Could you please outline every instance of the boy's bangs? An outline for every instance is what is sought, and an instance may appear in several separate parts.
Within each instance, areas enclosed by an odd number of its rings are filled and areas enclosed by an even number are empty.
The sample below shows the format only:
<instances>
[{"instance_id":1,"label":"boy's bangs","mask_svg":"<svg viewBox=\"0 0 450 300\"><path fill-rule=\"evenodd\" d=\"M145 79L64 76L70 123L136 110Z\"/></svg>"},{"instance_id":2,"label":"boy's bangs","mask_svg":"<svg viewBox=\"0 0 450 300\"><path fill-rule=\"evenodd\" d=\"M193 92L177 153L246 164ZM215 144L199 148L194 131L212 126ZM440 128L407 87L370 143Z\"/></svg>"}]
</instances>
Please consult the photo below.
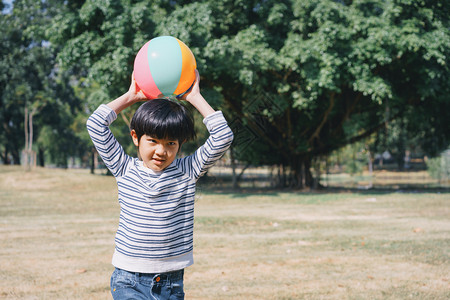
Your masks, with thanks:
<instances>
[{"instance_id":1,"label":"boy's bangs","mask_svg":"<svg viewBox=\"0 0 450 300\"><path fill-rule=\"evenodd\" d=\"M181 143L195 138L194 124L192 115L188 109L182 105L166 99L155 99L145 103L139 107L132 119L131 124L131 129L134 129L139 139L144 135L147 135L159 139L177 140Z\"/></svg>"},{"instance_id":2,"label":"boy's bangs","mask_svg":"<svg viewBox=\"0 0 450 300\"><path fill-rule=\"evenodd\" d=\"M158 139L163 139L183 141L189 134L189 130L185 124L186 122L181 114L170 110L167 114L154 114L154 115L151 121L144 125L144 132L146 135L154 137Z\"/></svg>"}]
</instances>

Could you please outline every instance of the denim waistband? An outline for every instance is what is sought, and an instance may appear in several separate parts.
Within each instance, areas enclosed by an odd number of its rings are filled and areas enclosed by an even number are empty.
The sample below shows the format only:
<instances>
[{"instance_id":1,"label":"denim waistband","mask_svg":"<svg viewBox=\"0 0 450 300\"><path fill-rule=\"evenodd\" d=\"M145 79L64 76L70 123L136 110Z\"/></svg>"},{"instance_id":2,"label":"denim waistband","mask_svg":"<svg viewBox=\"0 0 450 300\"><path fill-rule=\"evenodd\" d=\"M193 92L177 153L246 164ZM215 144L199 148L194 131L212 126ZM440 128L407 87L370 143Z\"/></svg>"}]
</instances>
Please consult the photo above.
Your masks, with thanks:
<instances>
[{"instance_id":1,"label":"denim waistband","mask_svg":"<svg viewBox=\"0 0 450 300\"><path fill-rule=\"evenodd\" d=\"M146 273L132 272L120 269L117 269L123 272L125 272L129 274L133 274L135 275L135 279L137 282L146 283L160 283L160 284L182 280L184 275L184 269L179 270L175 271L160 273Z\"/></svg>"}]
</instances>

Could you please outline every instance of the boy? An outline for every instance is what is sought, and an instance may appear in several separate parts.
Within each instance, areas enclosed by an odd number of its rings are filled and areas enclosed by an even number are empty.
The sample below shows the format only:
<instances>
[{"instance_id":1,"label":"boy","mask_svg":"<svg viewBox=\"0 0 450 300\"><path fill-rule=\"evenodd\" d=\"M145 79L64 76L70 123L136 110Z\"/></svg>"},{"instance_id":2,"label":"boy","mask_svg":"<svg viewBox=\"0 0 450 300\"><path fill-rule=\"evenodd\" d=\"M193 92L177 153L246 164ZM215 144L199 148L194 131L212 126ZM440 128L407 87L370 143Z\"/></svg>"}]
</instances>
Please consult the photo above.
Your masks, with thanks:
<instances>
[{"instance_id":1,"label":"boy","mask_svg":"<svg viewBox=\"0 0 450 300\"><path fill-rule=\"evenodd\" d=\"M190 156L175 159L182 144L195 136L192 117L187 109L179 103L165 99L155 99L146 102L139 107L131 122L131 134L133 142L137 147L139 159L128 156L112 134L108 126L114 121L122 110L139 101L147 101L141 90L137 90L133 77L129 91L106 105L102 104L90 117L87 122L88 131L93 142L106 165L115 177L118 185L118 196L120 207L120 218L115 240L116 246L112 261L115 269L111 277L111 292L114 299L184 299L183 282L184 269L193 263L193 233L195 185L198 178L222 156L229 147L233 139L233 134L220 111L215 112L202 96L199 87L200 76L196 70L196 81L191 91L183 96L183 100L190 102L202 115L210 136L206 142Z\"/></svg>"}]
</instances>

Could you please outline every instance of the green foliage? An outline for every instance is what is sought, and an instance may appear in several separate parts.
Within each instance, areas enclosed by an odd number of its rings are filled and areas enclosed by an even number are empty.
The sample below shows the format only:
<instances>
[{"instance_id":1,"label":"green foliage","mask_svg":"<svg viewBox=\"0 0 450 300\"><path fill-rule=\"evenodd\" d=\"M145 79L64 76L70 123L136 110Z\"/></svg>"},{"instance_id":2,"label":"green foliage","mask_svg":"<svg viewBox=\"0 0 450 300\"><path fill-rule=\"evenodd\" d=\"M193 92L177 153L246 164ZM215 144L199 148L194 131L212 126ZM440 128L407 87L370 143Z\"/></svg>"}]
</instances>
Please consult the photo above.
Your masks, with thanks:
<instances>
[{"instance_id":1,"label":"green foliage","mask_svg":"<svg viewBox=\"0 0 450 300\"><path fill-rule=\"evenodd\" d=\"M101 94L111 98L116 97L128 88L134 60L134 56L142 45L151 38L158 22L162 21L166 14L164 7L160 7L156 1L150 4L146 1L123 1L83 1L80 7L67 6L61 8L62 12L59 16L55 17L53 26L48 29L47 33L52 43L61 47L57 59L63 68L73 70L83 82L85 86L91 86L98 83L102 90ZM97 105L102 103L103 97L97 99Z\"/></svg>"},{"instance_id":2,"label":"green foliage","mask_svg":"<svg viewBox=\"0 0 450 300\"><path fill-rule=\"evenodd\" d=\"M292 30L287 35L272 72L261 74L278 80L259 81L265 84L271 81L278 94L276 99L283 98L282 103L292 103L279 118L274 118L270 125L274 130L266 127L264 133L271 139L263 138L282 154L286 153L286 163L295 169L295 156L299 158L326 154L347 144L364 138L384 127L384 122L401 118L403 132L398 143L407 136L426 135L424 139L414 141L422 144L431 154L448 146L449 118L450 104L448 100L449 84L449 68L445 61L449 54L449 42L448 15L442 14L441 10L449 12L449 6L438 1L428 2L413 1L396 3L389 1L356 1L346 4L335 1L293 1L292 6L294 16L291 21ZM261 152L259 147L254 147L255 151ZM253 89L259 80L254 80ZM270 39L265 30L266 39ZM259 66L262 71L265 66ZM264 90L268 92L267 85Z\"/></svg>"},{"instance_id":3,"label":"green foliage","mask_svg":"<svg viewBox=\"0 0 450 300\"><path fill-rule=\"evenodd\" d=\"M41 87L29 86L30 82L16 84L8 78L20 78L23 74L10 67L22 60L13 57L26 53L23 65L32 66L40 84L47 87L52 80L51 72L75 86L86 113L121 94L128 89L135 54L146 41L158 35L173 35L184 41L195 54L202 79L202 91L217 109L223 110L229 120L244 136L236 138L233 148L236 158L251 164L278 164L291 171L291 186L311 185L309 167L314 157L322 157L349 144L359 141L383 129L392 128L392 134L380 137L378 144L390 145L400 152L412 142L430 155L435 155L448 146L450 127L449 75L450 37L449 23L450 5L447 1L429 1L413 0L397 1L269 0L179 1L151 0L83 1L78 0L33 2L15 1L13 17L2 15L2 22L8 33L2 41L2 65L9 71L2 77L1 93L12 99L14 94L27 95ZM3 107L18 125L22 124L20 109L7 104ZM33 9L47 14L45 18L26 18ZM128 140L125 128L118 138ZM60 99L49 92L45 99ZM1 134L1 141L7 141L6 134ZM58 68L54 68L56 53ZM70 75L60 77L63 72Z\"/></svg>"},{"instance_id":4,"label":"green foliage","mask_svg":"<svg viewBox=\"0 0 450 300\"><path fill-rule=\"evenodd\" d=\"M361 147L361 143L356 143L351 145L348 145L340 150L344 159L343 159L345 166L345 171L352 175L356 174L361 175L364 169L367 165L368 159L368 154L364 147Z\"/></svg>"},{"instance_id":5,"label":"green foliage","mask_svg":"<svg viewBox=\"0 0 450 300\"><path fill-rule=\"evenodd\" d=\"M446 182L448 183L450 179L450 150L446 150L448 151L443 152L440 156L432 158L426 160L427 169L430 176L434 178L439 180L441 182Z\"/></svg>"},{"instance_id":6,"label":"green foliage","mask_svg":"<svg viewBox=\"0 0 450 300\"><path fill-rule=\"evenodd\" d=\"M46 151L57 161L60 155L69 155L74 152L74 145L77 145L77 140L74 136L74 132L69 129L74 115L80 106L73 94L73 90L69 83L70 77L55 66L55 51L45 38L45 30L51 25L51 18L55 12L53 8L53 1L38 2L34 1L16 0L11 14L0 14L0 20L3 32L0 49L1 55L0 65L3 71L0 80L1 103L0 108L0 120L3 130L0 134L1 149L3 162L8 163L11 156L15 164L20 162L20 152L24 144L25 137L24 128L24 119L29 117L25 112L34 116L32 129L28 130L29 134L33 133L34 141L36 141L35 150Z\"/></svg>"}]
</instances>

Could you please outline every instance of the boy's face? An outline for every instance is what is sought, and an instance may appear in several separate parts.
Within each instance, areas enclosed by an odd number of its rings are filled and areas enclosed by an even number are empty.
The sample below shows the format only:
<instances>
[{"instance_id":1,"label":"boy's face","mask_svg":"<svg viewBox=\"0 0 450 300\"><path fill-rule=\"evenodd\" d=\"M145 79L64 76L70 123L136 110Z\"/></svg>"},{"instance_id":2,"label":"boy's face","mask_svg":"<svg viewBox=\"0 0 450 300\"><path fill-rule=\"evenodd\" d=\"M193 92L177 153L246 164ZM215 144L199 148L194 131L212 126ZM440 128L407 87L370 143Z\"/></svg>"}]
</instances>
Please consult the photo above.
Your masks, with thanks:
<instances>
[{"instance_id":1,"label":"boy's face","mask_svg":"<svg viewBox=\"0 0 450 300\"><path fill-rule=\"evenodd\" d=\"M180 145L178 140L158 139L147 135L143 135L139 140L134 130L132 130L131 134L134 143L137 147L144 166L158 172L163 170L169 166L175 159L179 149Z\"/></svg>"}]
</instances>

